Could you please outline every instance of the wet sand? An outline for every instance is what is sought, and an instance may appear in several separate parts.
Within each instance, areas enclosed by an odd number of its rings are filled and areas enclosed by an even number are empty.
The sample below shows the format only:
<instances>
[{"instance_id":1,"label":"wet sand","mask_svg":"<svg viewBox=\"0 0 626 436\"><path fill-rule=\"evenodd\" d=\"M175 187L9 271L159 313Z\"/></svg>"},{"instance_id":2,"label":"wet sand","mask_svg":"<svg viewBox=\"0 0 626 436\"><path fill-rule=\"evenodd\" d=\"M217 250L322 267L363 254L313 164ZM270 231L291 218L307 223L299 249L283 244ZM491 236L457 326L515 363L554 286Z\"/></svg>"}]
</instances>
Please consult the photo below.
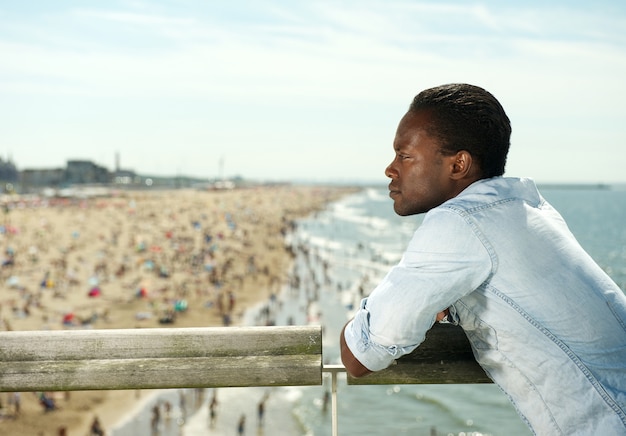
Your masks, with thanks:
<instances>
[{"instance_id":1,"label":"wet sand","mask_svg":"<svg viewBox=\"0 0 626 436\"><path fill-rule=\"evenodd\" d=\"M3 214L1 240L3 265L0 271L0 330L186 327L216 326L240 323L245 309L278 293L285 280L292 259L282 240L293 220L321 209L328 203L355 190L340 188L274 186L227 191L194 191L120 192L107 198L50 200L11 198ZM50 393L57 409L46 413L35 393L20 393L20 411L16 411L14 393L0 393L0 433L4 435L57 435L63 427L70 436L87 434L92 420L97 416L105 430L113 427L152 391L80 391L68 393Z\"/></svg>"}]
</instances>

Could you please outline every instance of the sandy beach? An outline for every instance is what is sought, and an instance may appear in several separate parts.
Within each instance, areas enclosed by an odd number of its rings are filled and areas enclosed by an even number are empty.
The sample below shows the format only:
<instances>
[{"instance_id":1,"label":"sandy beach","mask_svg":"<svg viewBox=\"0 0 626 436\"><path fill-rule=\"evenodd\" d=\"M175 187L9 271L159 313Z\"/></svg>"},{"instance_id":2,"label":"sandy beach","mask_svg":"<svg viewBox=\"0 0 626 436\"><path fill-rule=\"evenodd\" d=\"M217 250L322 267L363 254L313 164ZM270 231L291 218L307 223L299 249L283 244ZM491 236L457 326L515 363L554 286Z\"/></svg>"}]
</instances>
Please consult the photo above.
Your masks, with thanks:
<instances>
[{"instance_id":1,"label":"sandy beach","mask_svg":"<svg viewBox=\"0 0 626 436\"><path fill-rule=\"evenodd\" d=\"M291 256L284 244L284 234L290 230L293 220L321 209L328 203L354 190L346 188L290 186L271 186L222 191L173 190L169 191L121 191L106 197L83 199L6 198L1 222L2 266L0 273L0 330L83 329L179 327L196 327L238 324L245 309L279 292L287 277ZM105 430L111 428L152 392L120 391L78 391L48 393L56 409L46 412L37 393L0 393L0 435L60 435L87 435L96 415Z\"/></svg>"}]
</instances>

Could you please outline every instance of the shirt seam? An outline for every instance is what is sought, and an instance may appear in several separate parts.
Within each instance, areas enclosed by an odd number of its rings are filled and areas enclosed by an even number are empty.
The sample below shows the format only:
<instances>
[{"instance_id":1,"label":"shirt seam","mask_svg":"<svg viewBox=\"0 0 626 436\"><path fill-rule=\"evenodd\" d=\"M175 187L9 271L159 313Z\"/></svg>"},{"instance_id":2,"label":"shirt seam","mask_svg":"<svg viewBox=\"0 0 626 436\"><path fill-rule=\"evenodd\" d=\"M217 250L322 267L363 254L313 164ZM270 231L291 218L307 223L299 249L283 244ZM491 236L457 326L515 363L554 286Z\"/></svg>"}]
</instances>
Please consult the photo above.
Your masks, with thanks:
<instances>
[{"instance_id":1,"label":"shirt seam","mask_svg":"<svg viewBox=\"0 0 626 436\"><path fill-rule=\"evenodd\" d=\"M488 205L478 206L473 208L467 209L452 205L448 205L442 206L443 209L447 209L450 213L454 213L462 219L470 228L472 232L479 240L489 255L491 262L491 272L490 276L493 276L497 270L499 263L497 253L483 231L482 231L473 217L473 213L479 210L483 210L497 204L500 204L511 200L504 200L491 203ZM489 277L483 282L484 283L488 282Z\"/></svg>"}]
</instances>

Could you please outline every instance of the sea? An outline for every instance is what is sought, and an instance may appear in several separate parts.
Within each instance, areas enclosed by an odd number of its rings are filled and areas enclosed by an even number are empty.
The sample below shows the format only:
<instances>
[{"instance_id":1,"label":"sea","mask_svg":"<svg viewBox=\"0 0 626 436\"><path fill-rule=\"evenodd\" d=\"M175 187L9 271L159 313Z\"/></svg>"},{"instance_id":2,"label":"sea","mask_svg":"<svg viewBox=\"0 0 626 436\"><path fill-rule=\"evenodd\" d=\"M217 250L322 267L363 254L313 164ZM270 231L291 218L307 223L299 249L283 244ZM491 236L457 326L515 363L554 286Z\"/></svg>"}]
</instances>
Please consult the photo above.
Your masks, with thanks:
<instances>
[{"instance_id":1,"label":"sea","mask_svg":"<svg viewBox=\"0 0 626 436\"><path fill-rule=\"evenodd\" d=\"M289 280L280 293L246 312L243 325L262 325L318 324L323 326L323 353L326 364L340 364L338 338L340 330L353 313L363 295L367 295L391 266L398 262L405 247L423 216L400 217L395 214L386 188L367 188L331 204L324 210L298 221L292 234L288 235L287 242L294 249L295 259ZM146 397L136 410L109 432L110 436L173 435L289 435L320 436L331 435L330 376L324 378L322 386L304 387L272 387L169 390L141 393ZM494 384L347 386L344 374L340 374L337 387L339 435L512 436L531 434L505 395ZM541 193L563 216L579 242L624 291L626 287L626 186L540 186ZM152 409L171 404L170 414L161 414L155 426L151 425ZM213 397L217 400L214 420L210 420L209 405ZM258 404L265 398L263 417L259 417ZM238 429L243 416L243 434Z\"/></svg>"}]
</instances>

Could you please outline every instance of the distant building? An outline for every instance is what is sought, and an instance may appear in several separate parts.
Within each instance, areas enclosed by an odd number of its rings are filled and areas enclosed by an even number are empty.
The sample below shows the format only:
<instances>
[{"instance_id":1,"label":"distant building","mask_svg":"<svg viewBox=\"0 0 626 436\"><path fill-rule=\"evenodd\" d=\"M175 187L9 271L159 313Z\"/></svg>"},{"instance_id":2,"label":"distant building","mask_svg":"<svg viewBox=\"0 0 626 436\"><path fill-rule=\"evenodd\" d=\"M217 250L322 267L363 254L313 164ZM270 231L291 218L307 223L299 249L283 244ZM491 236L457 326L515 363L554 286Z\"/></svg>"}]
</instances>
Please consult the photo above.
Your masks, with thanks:
<instances>
[{"instance_id":1,"label":"distant building","mask_svg":"<svg viewBox=\"0 0 626 436\"><path fill-rule=\"evenodd\" d=\"M169 177L165 176L153 176L139 175L132 170L120 168L119 154L116 154L115 171L110 171L106 168L88 160L68 160L65 168L43 169L27 169L20 171L15 170L15 177L18 187L17 191L21 193L31 193L41 191L47 188L60 192L65 191L107 188L124 189L157 189L186 188L198 185L199 183L206 184L208 180L182 176ZM4 162L0 159L0 164Z\"/></svg>"},{"instance_id":2,"label":"distant building","mask_svg":"<svg viewBox=\"0 0 626 436\"><path fill-rule=\"evenodd\" d=\"M65 182L67 185L80 184L108 184L110 181L110 175L109 170L90 161L86 160L71 160L67 162L67 166L65 172Z\"/></svg>"},{"instance_id":3,"label":"distant building","mask_svg":"<svg viewBox=\"0 0 626 436\"><path fill-rule=\"evenodd\" d=\"M21 187L21 192L25 193L30 192L37 191L43 188L61 189L74 185L108 185L111 180L111 173L105 168L86 160L69 160L65 168L26 169L21 171L19 179Z\"/></svg>"},{"instance_id":4,"label":"distant building","mask_svg":"<svg viewBox=\"0 0 626 436\"><path fill-rule=\"evenodd\" d=\"M0 158L0 183L4 184L9 183L14 183L18 182L19 178L19 173L16 167L10 158L6 161Z\"/></svg>"},{"instance_id":5,"label":"distant building","mask_svg":"<svg viewBox=\"0 0 626 436\"><path fill-rule=\"evenodd\" d=\"M123 188L127 186L134 186L138 184L141 184L142 178L137 175L133 170L125 169L121 168L120 152L116 152L115 157L115 170L111 176L111 180L112 184L119 188Z\"/></svg>"},{"instance_id":6,"label":"distant building","mask_svg":"<svg viewBox=\"0 0 626 436\"><path fill-rule=\"evenodd\" d=\"M63 186L65 178L65 168L57 168L55 169L27 169L21 171L21 186L23 192L29 192L44 187L58 188Z\"/></svg>"},{"instance_id":7,"label":"distant building","mask_svg":"<svg viewBox=\"0 0 626 436\"><path fill-rule=\"evenodd\" d=\"M134 171L128 170L117 170L112 176L112 183L115 185L130 185L134 184L139 183L141 178L136 175Z\"/></svg>"}]
</instances>

